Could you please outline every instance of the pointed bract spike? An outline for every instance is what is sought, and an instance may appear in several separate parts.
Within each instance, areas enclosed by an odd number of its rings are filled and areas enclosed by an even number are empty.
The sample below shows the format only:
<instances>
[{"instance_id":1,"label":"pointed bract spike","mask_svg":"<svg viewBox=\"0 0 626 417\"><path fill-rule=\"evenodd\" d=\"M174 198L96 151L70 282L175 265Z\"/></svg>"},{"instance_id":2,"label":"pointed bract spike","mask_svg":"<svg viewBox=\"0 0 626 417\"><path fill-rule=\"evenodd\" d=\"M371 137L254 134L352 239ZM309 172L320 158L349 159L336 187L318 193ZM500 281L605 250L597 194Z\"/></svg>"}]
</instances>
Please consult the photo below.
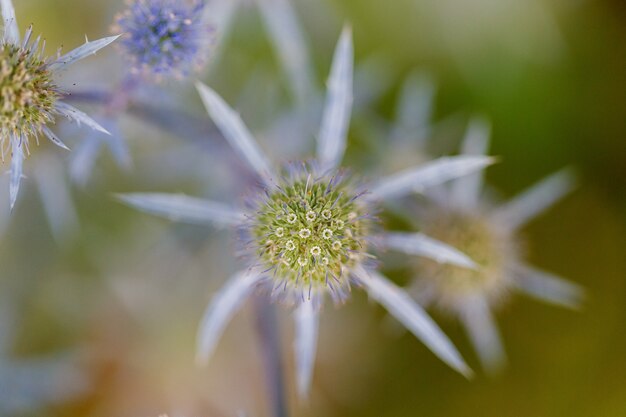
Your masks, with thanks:
<instances>
[{"instance_id":1,"label":"pointed bract spike","mask_svg":"<svg viewBox=\"0 0 626 417\"><path fill-rule=\"evenodd\" d=\"M22 145L20 140L16 138L12 138L12 148L9 189L10 203L10 209L13 210L17 199L23 173L23 165L24 155Z\"/></svg>"},{"instance_id":2,"label":"pointed bract spike","mask_svg":"<svg viewBox=\"0 0 626 417\"><path fill-rule=\"evenodd\" d=\"M90 178L93 171L96 159L98 157L102 142L101 137L97 137L94 135L87 135L77 146L71 155L69 170L70 176L72 181L80 186L85 186Z\"/></svg>"},{"instance_id":3,"label":"pointed bract spike","mask_svg":"<svg viewBox=\"0 0 626 417\"><path fill-rule=\"evenodd\" d=\"M375 102L376 102L391 89L394 82L394 70L390 68L385 57L376 53L367 57L354 67L353 84L353 108L367 109L371 109ZM382 120L376 120L376 125L383 124Z\"/></svg>"},{"instance_id":4,"label":"pointed bract spike","mask_svg":"<svg viewBox=\"0 0 626 417\"><path fill-rule=\"evenodd\" d=\"M555 275L524 265L518 268L514 282L516 286L519 290L527 295L548 303L576 310L580 309L585 297L585 292L584 288L577 284L568 281Z\"/></svg>"},{"instance_id":5,"label":"pointed bract spike","mask_svg":"<svg viewBox=\"0 0 626 417\"><path fill-rule=\"evenodd\" d=\"M273 173L267 158L263 153L258 144L242 121L239 115L212 89L200 82L195 84L209 115L227 140L236 152L240 154L260 176L268 186L272 184L271 178L278 178Z\"/></svg>"},{"instance_id":6,"label":"pointed bract spike","mask_svg":"<svg viewBox=\"0 0 626 417\"><path fill-rule=\"evenodd\" d=\"M513 229L519 228L545 211L573 190L575 186L575 177L570 169L564 169L551 175L537 183L496 210L495 214L495 218Z\"/></svg>"},{"instance_id":7,"label":"pointed bract spike","mask_svg":"<svg viewBox=\"0 0 626 417\"><path fill-rule=\"evenodd\" d=\"M504 351L498 329L488 304L484 298L478 297L467 301L463 308L460 317L463 322L469 338L475 349L486 372L493 376L497 375L503 369L506 364L506 355Z\"/></svg>"},{"instance_id":8,"label":"pointed bract spike","mask_svg":"<svg viewBox=\"0 0 626 417\"><path fill-rule=\"evenodd\" d=\"M29 43L32 35L33 29L32 25L29 25L28 29L26 31L24 38L22 42L22 47L23 49L27 49Z\"/></svg>"},{"instance_id":9,"label":"pointed bract spike","mask_svg":"<svg viewBox=\"0 0 626 417\"><path fill-rule=\"evenodd\" d=\"M39 43L41 42L41 36L40 34L30 46L29 49L31 57L32 56L36 54L39 47Z\"/></svg>"},{"instance_id":10,"label":"pointed bract spike","mask_svg":"<svg viewBox=\"0 0 626 417\"><path fill-rule=\"evenodd\" d=\"M75 122L79 125L84 124L94 130L98 131L107 135L110 135L110 132L103 127L97 122L85 113L70 105L64 102L60 101L55 104L55 110L60 114L66 117Z\"/></svg>"},{"instance_id":11,"label":"pointed bract spike","mask_svg":"<svg viewBox=\"0 0 626 417\"><path fill-rule=\"evenodd\" d=\"M108 146L116 162L119 167L126 170L130 170L133 164L131 153L129 148L128 143L124 138L120 136L120 132L119 129L115 128L113 133L105 138L106 143Z\"/></svg>"},{"instance_id":12,"label":"pointed bract spike","mask_svg":"<svg viewBox=\"0 0 626 417\"><path fill-rule=\"evenodd\" d=\"M336 168L340 163L346 150L348 130L351 116L353 99L353 66L354 56L351 27L346 26L343 30L334 55L330 76L328 82L328 90L317 146L318 159L323 171Z\"/></svg>"},{"instance_id":13,"label":"pointed bract spike","mask_svg":"<svg viewBox=\"0 0 626 417\"><path fill-rule=\"evenodd\" d=\"M2 16L4 24L4 32L3 41L14 45L18 45L20 41L20 36L19 29L16 17L14 8L11 0L0 0L0 6L2 10Z\"/></svg>"},{"instance_id":14,"label":"pointed bract spike","mask_svg":"<svg viewBox=\"0 0 626 417\"><path fill-rule=\"evenodd\" d=\"M469 156L482 156L486 155L489 144L489 140L491 128L489 121L481 117L474 117L469 123L462 145L461 154ZM483 171L479 171L472 174L456 179L452 185L452 198L460 207L471 208L475 207L479 199L483 184Z\"/></svg>"},{"instance_id":15,"label":"pointed bract spike","mask_svg":"<svg viewBox=\"0 0 626 417\"><path fill-rule=\"evenodd\" d=\"M471 377L473 373L450 340L424 310L403 290L375 271L371 270L365 271L362 267L358 267L356 273L358 280L365 288L370 296L382 305L398 320L444 362L467 378Z\"/></svg>"},{"instance_id":16,"label":"pointed bract spike","mask_svg":"<svg viewBox=\"0 0 626 417\"><path fill-rule=\"evenodd\" d=\"M429 187L441 184L447 181L467 175L482 169L494 163L495 159L491 157L481 156L456 156L452 157L442 157L417 167L406 170L383 179L371 185L370 190L370 198L377 199L396 198L401 197L414 192L422 192Z\"/></svg>"},{"instance_id":17,"label":"pointed bract spike","mask_svg":"<svg viewBox=\"0 0 626 417\"><path fill-rule=\"evenodd\" d=\"M261 276L248 271L244 271L234 275L212 299L206 309L198 330L197 341L197 353L196 360L199 365L205 365L212 354L226 326L245 301L253 291Z\"/></svg>"},{"instance_id":18,"label":"pointed bract spike","mask_svg":"<svg viewBox=\"0 0 626 417\"><path fill-rule=\"evenodd\" d=\"M395 125L391 135L392 140L400 142L416 142L422 146L430 127L436 89L436 86L431 77L426 74L414 72L407 79L402 87L400 97L396 106Z\"/></svg>"},{"instance_id":19,"label":"pointed bract spike","mask_svg":"<svg viewBox=\"0 0 626 417\"><path fill-rule=\"evenodd\" d=\"M313 98L314 86L309 59L310 54L308 45L293 7L289 0L257 0L257 2L277 53L282 62L291 84L292 92L299 103L303 105Z\"/></svg>"},{"instance_id":20,"label":"pointed bract spike","mask_svg":"<svg viewBox=\"0 0 626 417\"><path fill-rule=\"evenodd\" d=\"M223 42L227 38L233 27L234 18L239 7L241 7L241 0L222 0L220 1L212 1L210 5L204 8L203 16L203 20L211 23L215 29L216 36L213 41L213 58L207 63L210 72L220 61L223 50Z\"/></svg>"},{"instance_id":21,"label":"pointed bract spike","mask_svg":"<svg viewBox=\"0 0 626 417\"><path fill-rule=\"evenodd\" d=\"M116 35L89 42L87 42L81 46L60 57L50 64L50 68L54 70L63 69L77 61L94 54L101 49L109 45L122 35Z\"/></svg>"},{"instance_id":22,"label":"pointed bract spike","mask_svg":"<svg viewBox=\"0 0 626 417\"><path fill-rule=\"evenodd\" d=\"M319 313L314 306L314 302L310 300L304 300L298 307L294 313L295 325L295 340L294 345L296 365L298 394L303 398L307 398L310 390L317 348L319 323Z\"/></svg>"},{"instance_id":23,"label":"pointed bract spike","mask_svg":"<svg viewBox=\"0 0 626 417\"><path fill-rule=\"evenodd\" d=\"M65 167L61 161L51 156L43 156L38 159L34 172L34 178L40 193L45 213L54 238L60 243L66 242L77 235L79 227L78 217L67 182L65 172Z\"/></svg>"},{"instance_id":24,"label":"pointed bract spike","mask_svg":"<svg viewBox=\"0 0 626 417\"><path fill-rule=\"evenodd\" d=\"M48 127L44 126L42 126L42 131L47 138L53 143L57 146L61 147L63 149L70 151L70 148L65 145Z\"/></svg>"},{"instance_id":25,"label":"pointed bract spike","mask_svg":"<svg viewBox=\"0 0 626 417\"><path fill-rule=\"evenodd\" d=\"M141 211L169 219L173 221L195 224L219 226L236 226L241 224L245 219L244 215L236 209L221 203L177 194L149 193L131 193L129 194L118 194L117 198L122 202Z\"/></svg>"},{"instance_id":26,"label":"pointed bract spike","mask_svg":"<svg viewBox=\"0 0 626 417\"><path fill-rule=\"evenodd\" d=\"M440 263L445 263L471 269L478 269L478 265L468 256L457 249L445 243L430 237L422 233L387 233L381 236L381 243L383 247L400 251L410 255L424 256L432 259Z\"/></svg>"}]
</instances>

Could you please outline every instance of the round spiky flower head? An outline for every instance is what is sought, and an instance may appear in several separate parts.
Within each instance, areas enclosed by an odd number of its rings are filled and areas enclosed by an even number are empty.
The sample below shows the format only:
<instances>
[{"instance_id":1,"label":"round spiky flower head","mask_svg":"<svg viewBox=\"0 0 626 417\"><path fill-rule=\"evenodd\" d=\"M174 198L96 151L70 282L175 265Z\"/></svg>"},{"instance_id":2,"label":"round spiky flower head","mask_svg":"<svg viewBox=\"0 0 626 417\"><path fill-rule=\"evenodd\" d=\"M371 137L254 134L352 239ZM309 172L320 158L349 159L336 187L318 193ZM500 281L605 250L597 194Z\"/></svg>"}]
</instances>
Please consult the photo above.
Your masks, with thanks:
<instances>
[{"instance_id":1,"label":"round spiky flower head","mask_svg":"<svg viewBox=\"0 0 626 417\"><path fill-rule=\"evenodd\" d=\"M118 15L112 30L117 33L126 33L120 43L125 55L131 59L134 71L153 78L182 77L203 66L207 59L213 28L204 22L203 14L206 2L198 0L133 0L128 2L128 9Z\"/></svg>"},{"instance_id":2,"label":"round spiky flower head","mask_svg":"<svg viewBox=\"0 0 626 417\"><path fill-rule=\"evenodd\" d=\"M228 142L257 174L262 188L256 191L247 208L230 207L221 203L178 195L140 193L120 196L124 202L141 210L182 221L224 226L243 230L247 258L243 268L230 279L211 301L200 326L198 337L198 359L204 363L211 354L227 322L255 289L269 289L274 299L295 307L296 340L295 344L299 393L306 396L310 384L315 354L320 308L327 293L338 303L346 299L352 282L362 287L446 363L466 376L471 372L447 337L409 295L378 272L369 251L386 246L393 249L388 234L377 230L372 213L386 200L410 194L414 189L434 185L481 169L491 163L491 158L481 157L443 158L367 184L356 185L349 173L339 168L347 143L347 134L352 102L353 53L351 31L345 28L336 49L328 85L328 94L317 142L317 157L313 162L288 165L283 176L278 174L237 113L214 91L200 82L197 87L207 111ZM409 254L435 257L438 261L472 265L471 260L452 248L425 236L394 234L395 238L404 238L406 245L399 249Z\"/></svg>"},{"instance_id":3,"label":"round spiky flower head","mask_svg":"<svg viewBox=\"0 0 626 417\"><path fill-rule=\"evenodd\" d=\"M30 135L40 132L43 125L53 120L52 113L60 93L52 78L52 73L41 56L36 45L30 45L20 46L3 42L0 46L0 89L2 96L2 102L0 106L0 126L2 126L2 137Z\"/></svg>"},{"instance_id":4,"label":"round spiky flower head","mask_svg":"<svg viewBox=\"0 0 626 417\"><path fill-rule=\"evenodd\" d=\"M466 299L477 295L486 297L491 303L496 304L506 295L510 286L511 268L517 261L520 255L520 245L516 236L508 227L503 227L486 216L484 210L470 211L434 205L424 212L422 230L425 234L451 245L467 255L480 266L478 269L464 268L448 264L439 264L426 259L420 261L419 275L428 282L424 284L438 305L445 310L456 310Z\"/></svg>"},{"instance_id":5,"label":"round spiky flower head","mask_svg":"<svg viewBox=\"0 0 626 417\"><path fill-rule=\"evenodd\" d=\"M271 277L272 294L281 300L290 304L298 303L308 298L319 304L320 296L329 291L335 302L345 301L349 289L350 271L370 257L366 254L373 218L365 200L361 198L365 193L353 187L344 171L333 175L321 174L302 163L289 165L287 176L283 182L254 200L245 229L247 237L247 247L268 272Z\"/></svg>"},{"instance_id":6,"label":"round spiky flower head","mask_svg":"<svg viewBox=\"0 0 626 417\"><path fill-rule=\"evenodd\" d=\"M497 372L504 363L504 354L491 311L497 308L513 292L521 292L551 303L572 308L579 306L583 292L580 287L545 272L537 270L526 264L519 235L519 228L563 197L573 188L573 177L565 170L554 174L505 204L497 206L482 195L482 176L477 173L431 190L429 194L431 198L424 209L420 222L423 232L458 249L475 261L478 267L474 269L438 264L427 259L420 260L416 273L417 278L415 286L417 296L426 304L431 304L459 318L462 322L486 370L490 372ZM487 148L489 129L485 121L476 118L471 124L463 144L463 154L483 154Z\"/></svg>"},{"instance_id":7,"label":"round spiky flower head","mask_svg":"<svg viewBox=\"0 0 626 417\"><path fill-rule=\"evenodd\" d=\"M80 123L84 123L96 130L107 132L87 115L63 101L64 95L54 81L55 74L75 62L92 54L114 41L118 37L111 37L89 42L63 56L59 55L54 59L48 59L43 54L45 43L39 36L32 43L32 26L28 30L21 41L13 6L10 0L0 0L4 25L4 31L0 44L0 145L3 161L6 154L11 154L11 165L10 196L11 208L15 204L22 174L22 165L25 155L29 153L29 137L38 138L42 134L58 146L67 149L63 142L45 125L54 122L57 114Z\"/></svg>"}]
</instances>

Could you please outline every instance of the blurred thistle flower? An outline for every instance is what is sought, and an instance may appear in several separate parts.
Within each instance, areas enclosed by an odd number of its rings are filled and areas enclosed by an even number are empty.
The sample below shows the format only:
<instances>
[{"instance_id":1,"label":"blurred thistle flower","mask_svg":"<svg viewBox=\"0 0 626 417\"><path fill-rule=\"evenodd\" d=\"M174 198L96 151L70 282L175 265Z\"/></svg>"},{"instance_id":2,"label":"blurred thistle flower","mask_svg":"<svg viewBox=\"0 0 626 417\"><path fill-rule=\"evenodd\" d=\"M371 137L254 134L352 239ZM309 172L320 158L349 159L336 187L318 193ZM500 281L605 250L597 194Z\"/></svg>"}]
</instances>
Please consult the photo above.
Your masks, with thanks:
<instances>
[{"instance_id":1,"label":"blurred thistle flower","mask_svg":"<svg viewBox=\"0 0 626 417\"><path fill-rule=\"evenodd\" d=\"M119 43L125 54L131 60L134 72L159 80L165 78L176 77L181 78L203 67L207 60L213 32L213 28L204 21L205 2L198 0L134 0L128 2L128 9L117 16L112 31L125 34Z\"/></svg>"},{"instance_id":2,"label":"blurred thistle flower","mask_svg":"<svg viewBox=\"0 0 626 417\"><path fill-rule=\"evenodd\" d=\"M373 215L385 201L477 171L492 163L492 158L480 156L442 158L366 185L356 185L353 177L338 168L347 145L347 135L352 105L353 51L351 31L345 28L337 46L330 75L326 105L317 142L317 157L315 161L294 163L287 167L284 176L276 173L265 155L237 114L211 89L199 82L197 87L209 114L232 147L256 171L262 184L246 208L239 209L217 202L177 195L140 193L119 195L122 201L140 210L184 222L229 227L244 232L243 250L248 259L246 267L234 275L209 304L198 332L198 360L205 363L212 353L227 323L256 288L265 289L273 299L295 306L297 379L299 394L307 395L310 385L317 341L319 311L326 293L338 304L346 300L352 283L363 287L448 365L465 375L472 373L451 342L426 313L401 289L379 273L369 251L376 242L387 242L386 235L375 232L376 220ZM467 267L475 265L469 258L452 248L425 236L414 239L412 235L406 253L432 257L440 262L448 262Z\"/></svg>"},{"instance_id":3,"label":"blurred thistle flower","mask_svg":"<svg viewBox=\"0 0 626 417\"><path fill-rule=\"evenodd\" d=\"M143 99L149 102L165 102L172 97L164 95L159 97L163 92L156 88L148 89L142 99L139 89L146 86L144 82L159 81L172 78L181 79L202 68L205 64L209 55L209 49L213 42L213 26L205 21L208 10L205 0L136 0L127 2L129 7L123 12L118 14L112 28L113 32L124 34L118 43L124 55L130 62L129 70L118 85L105 94L91 93L95 97L95 101L103 105L101 113L97 118L111 133L105 136L96 132L84 139L74 153L70 165L70 174L73 181L80 186L85 186L90 178L103 148L107 147L113 156L118 167L128 171L133 165L127 141L120 127L120 115L128 113L128 109ZM167 109L163 109L157 124L166 123L172 118Z\"/></svg>"},{"instance_id":4,"label":"blurred thistle flower","mask_svg":"<svg viewBox=\"0 0 626 417\"><path fill-rule=\"evenodd\" d=\"M24 157L29 154L29 137L34 136L37 141L41 133L60 148L69 149L46 125L55 122L55 115L62 115L79 124L83 123L93 129L107 132L100 125L84 113L63 101L64 93L54 82L56 74L75 62L95 53L115 40L117 35L86 43L63 56L59 53L56 59L50 60L43 56L45 44L39 36L31 43L32 27L27 30L24 38L21 42L14 10L11 0L0 0L4 25L4 33L0 43L0 90L2 100L0 104L0 146L3 160L6 153L10 151L11 158L10 179L10 205L12 209L17 198L22 175Z\"/></svg>"},{"instance_id":5,"label":"blurred thistle flower","mask_svg":"<svg viewBox=\"0 0 626 417\"><path fill-rule=\"evenodd\" d=\"M485 369L491 373L497 372L504 365L505 356L491 311L499 307L512 291L518 291L547 302L571 308L578 308L584 294L581 287L545 272L534 269L524 262L518 232L519 228L547 209L572 190L574 183L573 175L566 169L548 177L504 205L494 206L489 198L482 198L483 178L479 172L427 191L432 201L427 202L421 218L421 231L460 250L477 262L480 268L470 269L438 264L429 260L420 260L416 274L418 278L415 285L418 300L425 305L433 304L441 309L458 317L463 323ZM464 155L481 155L488 149L489 124L481 119L474 119L470 124L462 148ZM400 236L392 236L388 244L402 250L407 242Z\"/></svg>"}]
</instances>

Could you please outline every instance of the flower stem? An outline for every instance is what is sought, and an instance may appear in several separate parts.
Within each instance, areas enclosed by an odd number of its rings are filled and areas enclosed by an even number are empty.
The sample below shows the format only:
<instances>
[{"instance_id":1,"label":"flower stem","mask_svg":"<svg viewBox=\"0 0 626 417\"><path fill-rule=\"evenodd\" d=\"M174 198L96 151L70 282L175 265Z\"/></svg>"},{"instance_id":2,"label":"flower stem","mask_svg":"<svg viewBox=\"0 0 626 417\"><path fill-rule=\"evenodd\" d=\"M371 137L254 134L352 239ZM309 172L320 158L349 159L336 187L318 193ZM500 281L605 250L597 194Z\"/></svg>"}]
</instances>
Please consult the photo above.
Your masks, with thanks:
<instances>
[{"instance_id":1,"label":"flower stem","mask_svg":"<svg viewBox=\"0 0 626 417\"><path fill-rule=\"evenodd\" d=\"M261 296L256 296L254 299L254 308L256 320L256 326L261 348L261 352L263 359L267 390L268 397L273 411L272 415L276 417L287 417L288 415L286 404L284 378L283 379L282 359L280 343L280 336L276 314L274 306Z\"/></svg>"}]
</instances>

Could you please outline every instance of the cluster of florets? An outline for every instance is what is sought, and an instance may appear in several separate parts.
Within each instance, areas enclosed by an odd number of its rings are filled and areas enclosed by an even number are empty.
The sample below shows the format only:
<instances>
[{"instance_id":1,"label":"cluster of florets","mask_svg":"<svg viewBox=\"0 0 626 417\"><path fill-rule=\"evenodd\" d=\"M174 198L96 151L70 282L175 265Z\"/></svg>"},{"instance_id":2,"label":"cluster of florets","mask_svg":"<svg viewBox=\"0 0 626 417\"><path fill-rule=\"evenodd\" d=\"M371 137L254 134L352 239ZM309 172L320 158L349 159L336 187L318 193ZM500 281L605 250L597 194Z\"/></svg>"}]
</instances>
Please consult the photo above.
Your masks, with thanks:
<instances>
[{"instance_id":1,"label":"cluster of florets","mask_svg":"<svg viewBox=\"0 0 626 417\"><path fill-rule=\"evenodd\" d=\"M40 132L43 125L54 120L52 113L60 93L52 78L52 73L38 52L38 41L28 46L27 39L24 46L7 43L0 43L0 95L2 99L0 103L0 136L3 140L9 137L27 138L31 135L36 135ZM6 146L2 146L3 155Z\"/></svg>"},{"instance_id":2,"label":"cluster of florets","mask_svg":"<svg viewBox=\"0 0 626 417\"><path fill-rule=\"evenodd\" d=\"M206 61L213 29L203 21L204 2L200 1L172 0L133 0L126 11L117 16L113 32L126 34L119 43L126 54L132 61L134 71L157 78L166 78L172 76L181 77L202 66Z\"/></svg>"},{"instance_id":3,"label":"cluster of florets","mask_svg":"<svg viewBox=\"0 0 626 417\"><path fill-rule=\"evenodd\" d=\"M475 269L464 268L448 264L442 264L426 258L420 260L420 279L418 283L437 305L446 310L456 310L474 295L484 297L492 303L500 300L508 291L513 274L511 270L516 264L519 247L514 235L509 229L476 211L463 211L437 206L425 214L422 231L429 236L442 241L456 248L466 254L479 266Z\"/></svg>"},{"instance_id":4,"label":"cluster of florets","mask_svg":"<svg viewBox=\"0 0 626 417\"><path fill-rule=\"evenodd\" d=\"M372 219L361 197L364 193L356 191L347 181L342 173L317 176L302 165L298 168L291 168L290 178L268 190L256 201L247 226L249 245L272 285L273 295L281 301L290 304L296 304L305 299L315 298L328 291L336 302L345 301L350 287L350 272L354 266L370 257L366 252L368 245L368 235L372 225Z\"/></svg>"}]
</instances>

